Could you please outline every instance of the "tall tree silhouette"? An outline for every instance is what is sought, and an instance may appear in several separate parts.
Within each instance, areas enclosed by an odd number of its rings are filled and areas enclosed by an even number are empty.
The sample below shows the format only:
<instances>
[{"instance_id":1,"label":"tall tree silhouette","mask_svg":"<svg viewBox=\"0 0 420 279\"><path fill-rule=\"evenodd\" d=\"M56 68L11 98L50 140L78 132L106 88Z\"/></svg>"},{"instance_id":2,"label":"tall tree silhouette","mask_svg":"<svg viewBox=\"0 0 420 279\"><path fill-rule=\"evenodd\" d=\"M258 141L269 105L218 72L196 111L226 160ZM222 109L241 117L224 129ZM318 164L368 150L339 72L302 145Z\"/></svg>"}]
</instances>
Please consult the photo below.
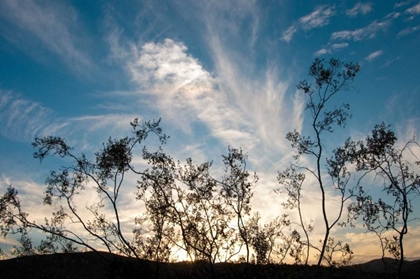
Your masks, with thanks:
<instances>
[{"instance_id":1,"label":"tall tree silhouette","mask_svg":"<svg viewBox=\"0 0 420 279\"><path fill-rule=\"evenodd\" d=\"M348 112L350 105L345 103L338 106L332 106L331 104L335 96L345 91L349 91L352 87L353 81L360 69L359 64L349 63L344 63L336 59L332 59L327 62L317 58L310 67L309 74L313 79L313 83L303 80L296 87L304 93L307 100L305 109L309 112L310 120L310 127L308 131L301 132L297 131L289 132L286 137L291 143L292 147L296 150L295 161L290 168L297 171L294 172L283 172L280 178L280 183L296 180L296 173L300 171L312 175L315 179L320 191L321 201L321 212L323 219L325 230L324 237L321 241L321 248L317 249L319 252L318 267L326 259L325 254L328 244L331 242L330 235L332 228L338 223L341 218L345 202L350 198L351 194L347 193L347 185L351 174L347 170L346 165L348 162L348 158L341 156L341 149L334 150L331 159L326 159L326 152L324 148L325 141L329 134L333 133L336 127L345 127L347 119L351 116ZM332 186L338 194L340 201L337 212L327 212L327 207L326 190ZM314 166L306 165L302 165L299 160L302 155L310 157L314 161ZM324 178L325 173L329 175L333 185L328 185L331 181ZM304 230L306 225L300 222ZM300 211L302 208L296 208ZM309 243L313 248L315 246Z\"/></svg>"}]
</instances>

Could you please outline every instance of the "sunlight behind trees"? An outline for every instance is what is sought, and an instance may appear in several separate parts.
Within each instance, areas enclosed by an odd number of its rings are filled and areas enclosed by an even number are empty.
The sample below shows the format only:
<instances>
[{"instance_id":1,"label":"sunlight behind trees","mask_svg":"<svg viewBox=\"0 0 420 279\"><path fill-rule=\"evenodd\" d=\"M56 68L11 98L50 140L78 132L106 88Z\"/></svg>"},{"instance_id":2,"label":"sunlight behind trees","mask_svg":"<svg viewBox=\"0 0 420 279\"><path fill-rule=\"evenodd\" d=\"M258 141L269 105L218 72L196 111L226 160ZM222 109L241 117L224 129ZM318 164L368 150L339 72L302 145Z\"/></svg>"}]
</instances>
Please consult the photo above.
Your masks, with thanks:
<instances>
[{"instance_id":1,"label":"sunlight behind trees","mask_svg":"<svg viewBox=\"0 0 420 279\"><path fill-rule=\"evenodd\" d=\"M104 251L133 258L152 260L158 264L173 261L201 261L209 264L214 275L214 264L222 262L235 262L262 265L272 263L290 263L309 265L316 258L318 266L324 265L334 267L350 265L354 254L351 245L336 237L337 230L350 228L358 218L362 219L368 233L377 234L383 260L388 254L401 261L397 272L401 274L404 258L404 236L409 233L408 224L414 210L412 201L420 194L419 160L418 155L419 145L415 137L399 150L394 132L383 123L376 126L365 141L348 139L329 154L323 147L339 126L343 130L350 116L348 104L334 104L334 97L353 88L353 82L360 69L359 64L343 63L335 58L327 61L315 59L308 73L313 80L300 82L298 86L307 99L306 109L309 113L309 131L295 131L285 134L296 154L287 169L279 170L277 195L284 196L281 212L272 220L267 221L262 218L265 212L253 212L252 201L255 189L261 186L258 174L247 169L248 155L239 147L228 146L226 154L221 156L222 168L213 173L213 162L196 163L191 157L184 162L175 160L163 149L169 138L162 129L160 119L142 122L137 119L131 122L132 135L120 138L110 137L91 158L70 146L65 139L57 136L36 137L33 143L35 150L34 157L42 162L51 156L61 158L64 165L51 171L47 179L42 203L51 210L51 215L42 220L32 220L32 213L24 210L25 199L21 199L17 189L10 185L0 200L0 231L4 238L16 238L19 243L10 250L9 255L15 257L38 254L69 253L80 251ZM306 221L302 201L310 186L321 195L319 211L323 218L324 236L315 235L314 228L321 225ZM365 178L373 174L382 180L387 197L375 200L369 193ZM339 201L337 209L330 210L328 195ZM32 242L33 231L46 236L38 243ZM132 220L121 212L134 205ZM135 200L128 206L124 198L131 194ZM297 211L297 219L290 218L293 211ZM316 183L307 183L310 176ZM85 195L93 196L86 203ZM389 231L395 231L390 238Z\"/></svg>"}]
</instances>

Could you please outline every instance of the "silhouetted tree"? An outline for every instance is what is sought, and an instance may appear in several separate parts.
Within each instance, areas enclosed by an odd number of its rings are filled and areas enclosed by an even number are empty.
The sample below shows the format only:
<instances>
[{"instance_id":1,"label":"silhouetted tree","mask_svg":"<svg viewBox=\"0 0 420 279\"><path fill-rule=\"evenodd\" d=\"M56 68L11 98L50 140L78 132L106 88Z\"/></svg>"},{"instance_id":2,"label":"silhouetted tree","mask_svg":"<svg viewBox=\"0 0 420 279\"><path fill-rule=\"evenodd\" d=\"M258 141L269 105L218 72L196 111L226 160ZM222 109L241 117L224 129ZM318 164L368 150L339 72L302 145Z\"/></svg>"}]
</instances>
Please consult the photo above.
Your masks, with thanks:
<instances>
[{"instance_id":1,"label":"silhouetted tree","mask_svg":"<svg viewBox=\"0 0 420 279\"><path fill-rule=\"evenodd\" d=\"M358 170L364 173L359 182L359 188L357 200L349 206L349 212L352 218L356 218L361 217L368 230L374 232L378 235L381 245L382 251L387 250L392 255L399 260L398 274L400 275L404 259L404 248L403 241L404 237L408 232L408 225L411 220L410 216L413 211L413 201L420 193L420 178L419 169L420 161L415 154L415 149L419 150L420 145L414 138L406 143L401 149L396 147L396 143L397 139L393 131L383 123L379 125L376 125L371 134L364 141L352 142L352 147L350 153ZM387 193L386 197L375 200L361 183L369 177L369 174L374 174L375 178L380 178L383 182L383 192ZM383 232L390 230L397 234L391 238L382 236Z\"/></svg>"},{"instance_id":2,"label":"silhouetted tree","mask_svg":"<svg viewBox=\"0 0 420 279\"><path fill-rule=\"evenodd\" d=\"M211 161L195 165L190 157L184 165L166 154L160 146L155 152L140 146L150 134L156 134L161 145L166 142L167 136L163 134L158 121L148 121L141 124L136 119L131 123L133 136L116 139L110 138L94 156L94 161L89 160L85 154L77 156L63 138L50 136L35 139L33 146L37 149L33 156L42 162L48 155L54 155L65 159L69 164L51 172L46 181L44 204L52 208L52 216L40 223L29 220L29 214L22 209L17 190L10 186L0 200L0 231L4 237L11 235L19 235L20 247L13 248L13 256L36 254L55 253L59 251L71 252L81 248L97 251L100 245L110 253L116 253L130 257L150 259L158 263L170 261L173 250L183 250L191 260L210 262L211 271L214 277L213 263L229 261L241 253L242 247L246 246L246 257L249 262L251 239L247 222L250 217L252 190L258 179L255 173L252 177L246 169L246 155L239 149L229 148L227 156L222 156L225 171L219 180L210 175ZM127 189L125 181L129 175L137 178L136 198L144 205L134 219L133 235L122 225L119 199ZM29 235L31 230L38 230L46 235L38 247L34 247ZM95 201L80 208L80 199L91 192L98 194ZM145 170L138 169L138 160L133 160L136 155L140 156L148 166ZM156 277L159 277L159 264L156 264Z\"/></svg>"},{"instance_id":3,"label":"silhouetted tree","mask_svg":"<svg viewBox=\"0 0 420 279\"><path fill-rule=\"evenodd\" d=\"M250 247L252 247L254 253L251 254L252 262L259 264L265 264L275 262L271 254L280 255L276 249L278 248L276 244L277 240L284 241L283 236L283 230L289 227L290 223L287 215L283 215L266 224L260 225L261 215L257 212L253 217L249 219L246 225L249 238ZM285 258L280 258L280 263L283 259Z\"/></svg>"},{"instance_id":4,"label":"silhouetted tree","mask_svg":"<svg viewBox=\"0 0 420 279\"><path fill-rule=\"evenodd\" d=\"M250 236L245 222L246 218L250 216L251 207L250 203L252 195L252 187L258 182L258 177L255 172L252 181L248 179L250 175L246 168L246 155L239 149L229 148L229 152L228 156L223 156L223 159L225 167L225 174L222 181L220 182L221 186L220 194L224 199L226 204L230 206L236 216L236 224L238 228L240 238L246 249L246 262L249 263L250 251Z\"/></svg>"},{"instance_id":5,"label":"silhouetted tree","mask_svg":"<svg viewBox=\"0 0 420 279\"><path fill-rule=\"evenodd\" d=\"M347 118L351 116L348 112L349 108L349 104L342 104L333 108L329 105L334 97L341 92L350 90L355 77L361 68L358 64L348 63L344 63L336 59L332 59L327 62L320 59L315 59L309 70L309 75L314 79L314 83L312 84L305 80L298 83L297 88L304 93L308 100L306 104L306 110L310 112L311 119L310 122L311 131L307 135L302 134L298 131L289 132L286 137L296 151L294 158L296 162L292 164L291 168L312 175L315 179L321 194L321 208L325 229L324 237L321 241L321 246L319 256L318 265L319 267L324 260L329 261L325 254L329 242L331 229L338 223L341 218L345 202L350 198L351 194L347 192L347 185L351 174L347 170L346 166L349 158L341 156L341 149L334 150L331 159L325 160L326 153L324 148L326 133L334 133L335 126L344 128ZM328 214L326 206L326 197L327 181L324 176L327 172L332 182L332 187L338 192L340 199L340 203L337 212ZM299 164L299 158L303 155L308 156L314 160L315 167ZM296 173L286 172L281 173L280 182L296 180ZM288 193L294 194L294 191ZM302 220L299 225L302 226ZM331 217L334 213L335 217Z\"/></svg>"},{"instance_id":6,"label":"silhouetted tree","mask_svg":"<svg viewBox=\"0 0 420 279\"><path fill-rule=\"evenodd\" d=\"M304 264L307 265L308 263L310 247L309 233L313 230L312 224L305 224L303 219L302 204L302 186L306 176L302 173L297 173L295 167L291 166L279 174L277 178L280 184L284 186L284 189L276 189L275 192L282 195L285 192L288 196L288 200L281 205L286 209L291 210L297 209L300 222L296 223L303 231L305 236L305 241L301 241L300 233L295 229L283 246L286 245L282 250L290 251L291 256L293 257L296 263L301 263L301 256L304 252ZM290 245L290 242L295 242L294 246ZM307 248L303 252L303 247Z\"/></svg>"},{"instance_id":7,"label":"silhouetted tree","mask_svg":"<svg viewBox=\"0 0 420 279\"><path fill-rule=\"evenodd\" d=\"M28 253L32 250L28 234L30 230L37 230L47 235L46 239L41 242L40 252L44 253L48 251L55 252L60 245L63 251L74 251L77 246L84 247L90 250L96 251L97 244L101 244L109 253L116 253L139 258L144 251L139 251L137 247L128 239L121 226L120 213L118 207L118 203L122 186L125 178L130 172L136 172L132 160L134 150L152 133L157 135L161 143L165 142L167 137L163 134L158 121L150 121L139 124L136 118L131 124L133 131L133 136L120 139L114 139L110 138L100 151L95 154L95 160L90 162L84 154L77 156L65 140L59 137L48 136L43 138L35 138L33 145L37 150L33 155L42 162L48 155L55 155L65 159L69 162L67 166L63 166L57 171L52 171L46 181L46 188L44 198L44 205L50 206L52 211L52 217L45 219L44 224L29 220L29 214L23 211L17 190L10 186L0 200L0 231L4 237L15 234L21 235L22 253ZM86 205L84 211L77 207L77 203L85 194L89 190L95 190L99 198L90 205ZM89 218L81 214L91 213ZM111 213L105 214L106 209ZM92 243L91 239L95 240L95 244Z\"/></svg>"},{"instance_id":8,"label":"silhouetted tree","mask_svg":"<svg viewBox=\"0 0 420 279\"><path fill-rule=\"evenodd\" d=\"M204 260L209 263L213 272L213 265L216 261L223 262L231 260L234 256L239 254L243 245L249 247L249 237L245 223L245 217L249 215L250 209L250 199L252 195L252 186L257 182L257 175L249 181L249 174L246 168L246 157L241 150L229 148L229 154L223 157L225 168L225 173L221 179L215 179L210 175L209 170L211 166L209 162L198 165L192 164L192 159L188 159L185 165L175 161L160 150L154 153L145 153L144 156L151 167L143 173L139 173L141 178L138 182L138 190L137 194L139 199L144 199L147 207L145 219L154 220L166 220L168 229L161 235L179 249L184 250L191 260ZM236 229L234 223L238 224Z\"/></svg>"}]
</instances>

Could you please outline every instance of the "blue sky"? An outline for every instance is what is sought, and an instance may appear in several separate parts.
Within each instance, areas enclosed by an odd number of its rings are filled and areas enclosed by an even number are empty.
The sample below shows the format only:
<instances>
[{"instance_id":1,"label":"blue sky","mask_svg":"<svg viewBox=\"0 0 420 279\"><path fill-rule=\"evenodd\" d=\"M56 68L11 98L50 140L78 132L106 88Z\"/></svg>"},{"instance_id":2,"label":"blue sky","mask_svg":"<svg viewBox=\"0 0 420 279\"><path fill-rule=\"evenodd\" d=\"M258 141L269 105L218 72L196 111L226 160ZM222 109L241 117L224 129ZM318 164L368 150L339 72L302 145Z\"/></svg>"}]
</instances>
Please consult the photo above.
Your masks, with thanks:
<instances>
[{"instance_id":1,"label":"blue sky","mask_svg":"<svg viewBox=\"0 0 420 279\"><path fill-rule=\"evenodd\" d=\"M335 57L346 62L358 62L363 67L355 83L358 91L345 93L334 102L349 102L353 116L345 130L341 130L325 143L329 151L349 136L360 138L382 121L391 124L402 143L420 131L420 71L420 1L295 1L289 0L267 1L122 1L59 1L3 0L0 12L0 186L3 191L10 183L32 199L28 207L37 205L36 197L42 197L43 183L50 168L63 162L53 160L41 165L32 156L31 142L35 136L56 135L64 137L79 151L92 155L109 136L124 136L129 130L129 122L136 117L144 120L161 118L165 132L171 136L165 150L180 161L190 157L197 162L213 160L217 169L229 145L242 148L249 155L250 169L258 172L261 179L254 196L254 210L265 212L267 220L283 213L280 205L282 198L273 194L272 189L277 188L276 175L291 159L293 151L284 137L288 131L305 129L308 118L304 110L304 97L296 91L297 81L307 78L308 68L314 59ZM357 260L364 260L377 255L375 238L354 232L338 230L334 232L354 244ZM321 222L318 201L309 198L306 204L307 219ZM409 257L418 257L419 245L413 241L420 236L420 227L414 227ZM308 188L307 196L317 196L317 189ZM127 218L134 214L127 208ZM43 208L33 214L42 215Z\"/></svg>"}]
</instances>

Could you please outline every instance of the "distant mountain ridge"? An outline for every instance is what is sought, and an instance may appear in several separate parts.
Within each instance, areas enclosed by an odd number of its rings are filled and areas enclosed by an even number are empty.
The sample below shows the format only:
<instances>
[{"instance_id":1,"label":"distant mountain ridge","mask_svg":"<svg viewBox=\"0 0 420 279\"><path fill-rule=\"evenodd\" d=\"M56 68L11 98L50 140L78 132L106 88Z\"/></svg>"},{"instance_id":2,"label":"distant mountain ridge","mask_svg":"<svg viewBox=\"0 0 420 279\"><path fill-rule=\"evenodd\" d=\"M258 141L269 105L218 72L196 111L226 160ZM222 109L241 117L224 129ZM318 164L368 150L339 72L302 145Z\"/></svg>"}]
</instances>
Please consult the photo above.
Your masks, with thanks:
<instances>
[{"instance_id":1,"label":"distant mountain ridge","mask_svg":"<svg viewBox=\"0 0 420 279\"><path fill-rule=\"evenodd\" d=\"M352 265L351 267L356 268L367 271L381 273L394 273L398 270L399 260L392 258L387 257L383 259L375 259L364 263ZM415 278L420 278L420 260L416 260L412 261L405 261L402 269L404 273L412 274L414 275L416 271L419 276Z\"/></svg>"},{"instance_id":2,"label":"distant mountain ridge","mask_svg":"<svg viewBox=\"0 0 420 279\"><path fill-rule=\"evenodd\" d=\"M397 265L397 261L389 258L385 259L388 269L388 273L384 273L384 264L382 259L377 259L361 264L339 268L331 268L323 267L318 270L316 266L284 265L277 265L273 264L263 265L220 263L214 265L215 275L210 272L209 265L205 262L198 262L158 263L146 260L139 260L102 252L86 252L80 253L38 255L15 258L0 261L0 278L14 279L37 278L87 278L91 279L100 278L157 278L161 279L172 278L248 278L326 278L394 278ZM420 260L407 261L404 266L402 278L420 278Z\"/></svg>"}]
</instances>

